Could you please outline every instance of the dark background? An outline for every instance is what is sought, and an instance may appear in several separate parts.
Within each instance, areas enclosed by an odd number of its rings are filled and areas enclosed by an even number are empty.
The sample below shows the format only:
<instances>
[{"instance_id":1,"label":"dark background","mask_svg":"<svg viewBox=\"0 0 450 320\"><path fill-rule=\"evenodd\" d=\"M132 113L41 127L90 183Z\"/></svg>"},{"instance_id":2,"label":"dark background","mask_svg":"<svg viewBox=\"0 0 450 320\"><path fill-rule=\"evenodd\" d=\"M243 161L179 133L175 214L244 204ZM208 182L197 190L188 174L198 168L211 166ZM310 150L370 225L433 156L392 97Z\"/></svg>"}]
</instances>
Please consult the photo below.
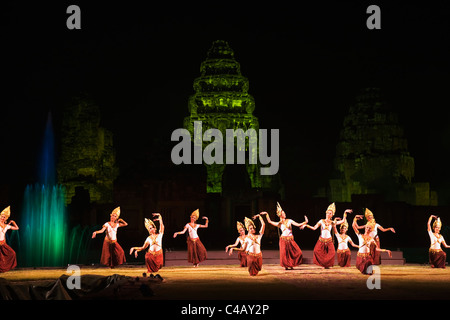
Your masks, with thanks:
<instances>
[{"instance_id":1,"label":"dark background","mask_svg":"<svg viewBox=\"0 0 450 320\"><path fill-rule=\"evenodd\" d=\"M382 30L367 30L366 25L368 3L361 2L326 3L291 5L244 5L231 2L221 5L144 5L140 3L80 3L82 30L67 30L67 4L8 3L2 10L4 90L1 112L2 126L1 145L4 153L1 179L31 181L35 160L48 111L52 111L57 124L60 109L73 97L83 91L90 94L102 110L103 126L113 131L120 165L125 166L147 149L151 140L157 138L170 143L170 132L182 126L183 118L188 115L187 99L193 93L192 82L199 74L199 68L213 40L222 39L228 41L241 65L242 74L250 80L250 92L256 100L255 114L259 119L261 128L280 128L282 172L297 178L301 188L312 192L326 181L342 121L359 90L369 86L380 87L405 128L411 153L416 161L416 178L439 184L446 182L448 176L442 171L449 148L447 122L448 117L449 23L447 17L449 5L442 0L432 4L380 3Z\"/></svg>"}]
</instances>

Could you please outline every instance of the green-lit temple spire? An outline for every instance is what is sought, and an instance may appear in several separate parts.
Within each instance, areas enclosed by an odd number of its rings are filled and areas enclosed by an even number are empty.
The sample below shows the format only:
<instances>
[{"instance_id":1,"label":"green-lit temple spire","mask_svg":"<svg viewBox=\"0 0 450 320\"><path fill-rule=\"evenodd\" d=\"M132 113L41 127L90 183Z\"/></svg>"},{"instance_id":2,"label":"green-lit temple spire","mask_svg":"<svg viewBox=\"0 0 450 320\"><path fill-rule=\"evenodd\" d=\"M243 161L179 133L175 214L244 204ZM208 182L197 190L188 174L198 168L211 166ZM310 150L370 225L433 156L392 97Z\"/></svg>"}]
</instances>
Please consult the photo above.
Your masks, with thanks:
<instances>
[{"instance_id":1,"label":"green-lit temple spire","mask_svg":"<svg viewBox=\"0 0 450 320\"><path fill-rule=\"evenodd\" d=\"M234 58L234 53L226 41L217 40L213 43L207 54L206 60L202 62L200 69L201 76L195 79L193 86L196 93L189 98L188 106L190 114L184 121L184 126L193 136L194 128L194 121L201 121L203 130L214 129L219 129L225 137L225 129L241 129L245 132L249 129L259 130L258 120L253 114L255 103L253 97L248 93L249 87L249 80L241 74L240 65ZM222 193L222 180L225 164L212 164L207 166L207 193ZM253 188L261 187L262 180L258 168L259 164L251 164L247 162L246 167Z\"/></svg>"}]
</instances>

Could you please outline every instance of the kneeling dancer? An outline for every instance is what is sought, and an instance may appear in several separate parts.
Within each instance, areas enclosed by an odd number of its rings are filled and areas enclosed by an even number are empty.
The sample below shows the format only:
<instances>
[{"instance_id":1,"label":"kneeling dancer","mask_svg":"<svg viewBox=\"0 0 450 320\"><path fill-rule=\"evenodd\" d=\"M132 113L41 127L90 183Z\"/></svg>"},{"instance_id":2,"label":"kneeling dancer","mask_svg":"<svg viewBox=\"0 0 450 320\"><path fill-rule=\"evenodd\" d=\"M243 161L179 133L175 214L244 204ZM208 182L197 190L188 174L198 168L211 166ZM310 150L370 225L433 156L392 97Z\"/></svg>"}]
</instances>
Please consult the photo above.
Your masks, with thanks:
<instances>
[{"instance_id":1,"label":"kneeling dancer","mask_svg":"<svg viewBox=\"0 0 450 320\"><path fill-rule=\"evenodd\" d=\"M230 248L230 254L232 254L233 250L240 251L247 251L247 261L248 271L251 276L255 276L261 271L263 262L262 258L261 245L261 240L264 233L265 228L265 224L261 214L268 214L266 212L262 212L258 215L252 216L255 220L258 216L261 223L259 234L256 234L256 229L255 225L251 219L245 217L245 224L248 234L241 248Z\"/></svg>"},{"instance_id":2,"label":"kneeling dancer","mask_svg":"<svg viewBox=\"0 0 450 320\"><path fill-rule=\"evenodd\" d=\"M145 250L148 246L149 248L148 252L145 255L145 261L147 268L148 273L156 272L161 269L164 263L164 258L162 247L162 239L164 232L164 226L161 215L158 213L153 213L153 216L158 216L154 221L159 221L160 226L158 234L156 231L156 227L154 222L149 219L145 218L144 221L145 226L149 233L149 235L145 241L142 247L132 247L130 250L130 256L135 249L135 255L136 259L139 251Z\"/></svg>"},{"instance_id":3,"label":"kneeling dancer","mask_svg":"<svg viewBox=\"0 0 450 320\"><path fill-rule=\"evenodd\" d=\"M365 228L365 232L362 236L358 230L357 220L362 219L362 215L358 215L354 218L352 226L359 239L359 247L357 255L356 264L356 268L363 274L373 274L368 270L369 266L373 265L373 256L371 253L371 246L375 241L370 235L373 230L371 224L366 224ZM379 252L388 252L389 256L392 257L391 250L381 249L376 244L375 250Z\"/></svg>"},{"instance_id":4,"label":"kneeling dancer","mask_svg":"<svg viewBox=\"0 0 450 320\"><path fill-rule=\"evenodd\" d=\"M246 237L244 225L241 222L237 221L237 228L239 235L238 239L237 237L235 244L229 245L225 248L225 253L226 251L227 253L230 248L236 248L239 243L241 247L242 247ZM247 267L247 255L244 251L240 251L238 254L238 258L240 262L240 266L243 267ZM230 253L231 255L231 250Z\"/></svg>"}]
</instances>

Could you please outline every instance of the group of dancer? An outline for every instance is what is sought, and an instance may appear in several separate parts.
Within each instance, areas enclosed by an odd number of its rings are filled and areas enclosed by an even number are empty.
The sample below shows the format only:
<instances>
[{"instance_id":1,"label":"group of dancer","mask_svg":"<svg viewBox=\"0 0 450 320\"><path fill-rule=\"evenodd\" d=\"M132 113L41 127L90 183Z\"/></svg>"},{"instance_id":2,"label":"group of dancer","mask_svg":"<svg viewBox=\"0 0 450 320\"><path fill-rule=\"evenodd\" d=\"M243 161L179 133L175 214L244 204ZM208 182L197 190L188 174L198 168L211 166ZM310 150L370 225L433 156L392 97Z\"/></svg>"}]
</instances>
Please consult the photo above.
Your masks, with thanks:
<instances>
[{"instance_id":1,"label":"group of dancer","mask_svg":"<svg viewBox=\"0 0 450 320\"><path fill-rule=\"evenodd\" d=\"M356 267L362 274L371 274L369 266L380 264L380 252L386 252L391 256L391 250L381 249L377 230L395 232L394 228L384 228L375 221L373 213L366 207L364 216L366 220L365 225L358 225L357 221L363 219L363 215L355 215L352 225L354 231L358 238L358 245L354 243L347 233L348 229L347 216L352 213L351 209L345 210L342 218L337 217L333 219L336 211L335 202L329 205L325 214L325 219L321 219L313 226L309 225L307 215L304 221L300 223L288 218L278 202L276 213L279 218L277 222L272 220L267 212L262 212L250 218L245 217L244 224L237 222L237 228L239 235L235 243L226 247L225 251L232 255L233 251L237 251L241 267L247 267L250 275L255 276L261 271L263 262L261 246L261 242L265 229L264 215L270 224L280 229L281 233L279 239L280 265L289 271L302 263L303 256L300 248L293 238L292 226L298 227L302 231L305 227L316 231L320 226L320 234L313 251L313 263L325 269L333 267L337 253L337 259L339 267L351 267L351 254L348 244L358 249L356 263ZM154 220L144 218L144 224L149 234L142 247L132 247L128 253L137 257L139 252L147 249L145 256L145 264L149 273L154 273L161 269L164 264L162 241L165 229L161 214L153 213ZM126 262L124 250L117 241L117 232L119 227L123 227L129 225L120 216L120 206L111 212L109 221L104 224L100 230L93 232L92 238L96 238L97 234L106 232L103 243L100 261L103 265L113 268ZM204 216L205 224L198 224L199 210L197 209L190 216L190 222L185 225L182 231L173 233L174 238L187 232L187 242L188 260L195 268L203 261L207 259L207 251L200 239L197 232L199 228L207 228L210 220ZM12 219L8 222L11 212L9 206L0 213L0 272L5 272L17 267L16 252L6 242L5 234L9 230L19 230L17 225ZM441 247L449 248L440 232L442 225L440 218L432 214L428 220L427 227L431 244L429 250L429 261L432 268L445 268L446 254ZM254 222L258 217L261 225L258 233ZM334 245L333 233L337 239L338 247L336 252ZM159 230L155 225L154 221L159 223ZM336 226L340 226L338 233ZM363 234L359 231L364 228Z\"/></svg>"},{"instance_id":2,"label":"group of dancer","mask_svg":"<svg viewBox=\"0 0 450 320\"><path fill-rule=\"evenodd\" d=\"M279 228L281 232L279 239L280 265L289 271L302 263L303 255L300 248L293 238L292 226L299 227L302 231L305 227L316 231L320 226L321 233L313 251L313 263L325 269L332 267L335 261L336 253L332 233L336 236L338 243L337 255L338 265L342 267L349 267L351 263L351 254L348 243L358 249L356 266L362 273L369 274L368 267L373 264L379 264L379 252L387 252L391 257L391 251L380 248L376 230L396 232L393 228L385 229L375 222L372 211L366 209L365 215L367 222L365 226L358 226L357 220L362 219L361 215L355 216L352 226L359 239L359 245L355 244L347 234L348 226L347 215L353 211L349 209L345 210L343 218L332 219L335 214L336 208L334 202L327 208L325 219L321 219L313 226L309 226L307 215L305 221L301 223L288 219L285 212L277 202L277 216L281 219L277 222L272 221L267 212L261 212L259 216L262 224L261 230L257 239L254 232L255 228L253 222L245 217L245 224L249 235L246 236L241 223L237 223L238 231L240 235L234 244L226 247L225 251L232 254L233 250L239 251L240 266L247 266L250 275L257 275L262 266L262 258L260 242L264 229L264 222L260 215L265 215L269 223ZM252 243L256 248L260 259L256 261L248 256L248 252L254 253L246 248ZM364 234L360 234L359 229L365 228ZM337 232L336 225L340 225L340 232ZM240 244L241 248L236 247Z\"/></svg>"},{"instance_id":3,"label":"group of dancer","mask_svg":"<svg viewBox=\"0 0 450 320\"><path fill-rule=\"evenodd\" d=\"M144 217L144 224L149 234L144 243L141 247L131 247L129 253L131 256L134 252L136 259L139 252L148 249L145 255L145 262L148 272L152 273L156 272L163 267L164 262L164 258L162 246L162 240L165 228L161 214L157 213L153 213L153 220ZM120 207L116 207L112 212L110 216L110 221L105 223L100 230L93 232L92 238L95 238L97 234L106 231L102 249L100 263L111 268L126 263L125 252L117 241L117 228L129 225L120 217ZM197 209L191 214L189 223L187 223L182 231L174 233L174 238L178 235L188 232L187 240L188 254L188 261L196 267L203 261L207 259L207 252L197 233L198 228L208 228L208 217L203 217L207 222L203 225L195 223L199 218L199 210ZM159 221L159 230L153 221Z\"/></svg>"}]
</instances>

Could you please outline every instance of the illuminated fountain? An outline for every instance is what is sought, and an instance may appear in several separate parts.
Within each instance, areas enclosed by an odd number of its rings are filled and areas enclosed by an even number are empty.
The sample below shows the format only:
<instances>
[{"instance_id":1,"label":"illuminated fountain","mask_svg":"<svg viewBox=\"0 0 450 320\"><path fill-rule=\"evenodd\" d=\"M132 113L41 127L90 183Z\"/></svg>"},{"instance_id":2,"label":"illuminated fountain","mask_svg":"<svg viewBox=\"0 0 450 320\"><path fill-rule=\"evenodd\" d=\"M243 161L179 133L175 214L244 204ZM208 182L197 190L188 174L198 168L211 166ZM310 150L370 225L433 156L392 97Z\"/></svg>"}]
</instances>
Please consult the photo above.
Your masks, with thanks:
<instances>
[{"instance_id":1,"label":"illuminated fountain","mask_svg":"<svg viewBox=\"0 0 450 320\"><path fill-rule=\"evenodd\" d=\"M25 189L22 212L22 220L20 224L21 230L21 254L20 265L31 267L54 266L61 266L66 263L67 227L67 222L65 202L65 190L63 186L56 184L55 155L53 129L51 115L49 114L43 140L43 146L40 164L38 170L38 182L33 185L28 185Z\"/></svg>"}]
</instances>

